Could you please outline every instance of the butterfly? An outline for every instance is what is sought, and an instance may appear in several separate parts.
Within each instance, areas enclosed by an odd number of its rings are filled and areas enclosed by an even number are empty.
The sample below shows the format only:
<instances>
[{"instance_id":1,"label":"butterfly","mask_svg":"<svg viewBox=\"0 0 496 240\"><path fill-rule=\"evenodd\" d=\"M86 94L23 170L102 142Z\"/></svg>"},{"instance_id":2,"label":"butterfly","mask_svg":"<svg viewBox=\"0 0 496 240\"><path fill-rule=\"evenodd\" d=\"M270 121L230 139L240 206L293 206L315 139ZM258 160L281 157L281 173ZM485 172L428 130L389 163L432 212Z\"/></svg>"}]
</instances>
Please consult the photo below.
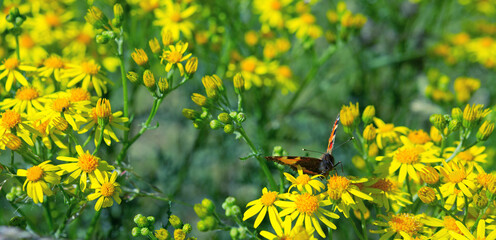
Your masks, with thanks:
<instances>
[{"instance_id":1,"label":"butterfly","mask_svg":"<svg viewBox=\"0 0 496 240\"><path fill-rule=\"evenodd\" d=\"M291 167L296 170L299 165L303 172L310 175L316 175L320 174L326 176L337 166L340 162L335 163L334 157L332 156L332 152L335 141L336 135L336 131L338 127L340 118L339 113L333 125L330 137L329 136L327 151L319 158L310 157L302 156L269 156L265 157L267 160L277 162L281 164L287 165Z\"/></svg>"}]
</instances>

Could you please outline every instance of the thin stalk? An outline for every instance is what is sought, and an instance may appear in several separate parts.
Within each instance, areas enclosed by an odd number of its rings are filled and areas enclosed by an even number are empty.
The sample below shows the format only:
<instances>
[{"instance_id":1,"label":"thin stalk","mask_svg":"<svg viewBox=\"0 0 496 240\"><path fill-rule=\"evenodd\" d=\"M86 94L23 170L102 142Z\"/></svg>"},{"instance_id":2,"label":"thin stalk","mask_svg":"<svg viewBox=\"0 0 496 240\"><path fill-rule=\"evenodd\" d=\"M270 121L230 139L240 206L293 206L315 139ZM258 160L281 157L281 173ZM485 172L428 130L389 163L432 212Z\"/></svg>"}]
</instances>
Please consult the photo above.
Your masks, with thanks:
<instances>
[{"instance_id":1,"label":"thin stalk","mask_svg":"<svg viewBox=\"0 0 496 240\"><path fill-rule=\"evenodd\" d=\"M409 178L407 177L406 181L408 193L409 195L409 199L412 203L413 202L413 198L411 192L411 188Z\"/></svg>"},{"instance_id":2,"label":"thin stalk","mask_svg":"<svg viewBox=\"0 0 496 240\"><path fill-rule=\"evenodd\" d=\"M361 217L361 223L363 234L364 239L367 240L368 240L367 229L366 224L366 220L364 215L363 212L360 211Z\"/></svg>"},{"instance_id":3,"label":"thin stalk","mask_svg":"<svg viewBox=\"0 0 496 240\"><path fill-rule=\"evenodd\" d=\"M455 220L460 221L460 219L450 211L444 208L444 206L439 206L439 204L436 205L442 208L441 209L441 210L448 214L450 216L454 218Z\"/></svg>"},{"instance_id":4,"label":"thin stalk","mask_svg":"<svg viewBox=\"0 0 496 240\"><path fill-rule=\"evenodd\" d=\"M96 227L96 225L98 221L101 214L101 210L97 211L96 211L94 215L90 224L90 226L87 232L86 231L86 235L85 239L87 240L91 239L91 238Z\"/></svg>"},{"instance_id":5,"label":"thin stalk","mask_svg":"<svg viewBox=\"0 0 496 240\"><path fill-rule=\"evenodd\" d=\"M125 118L128 118L129 117L128 108L129 103L128 102L128 92L127 81L126 77L125 68L123 60L123 55L121 54L119 54L119 61L121 72L121 78L123 90L123 114ZM128 127L126 131L125 129L123 134L124 136L124 141L122 142L126 143L128 139L129 128ZM126 128L127 126L129 124L126 124Z\"/></svg>"},{"instance_id":6,"label":"thin stalk","mask_svg":"<svg viewBox=\"0 0 496 240\"><path fill-rule=\"evenodd\" d=\"M363 236L362 235L356 226L355 222L351 219L351 215L350 218L346 218L345 216L345 218L350 221L350 223L352 226L354 230L356 235L361 239L359 240L364 240Z\"/></svg>"},{"instance_id":7,"label":"thin stalk","mask_svg":"<svg viewBox=\"0 0 496 240\"><path fill-rule=\"evenodd\" d=\"M469 205L467 196L464 193L463 196L464 194L465 206L465 211L463 219L463 223L466 224L466 220L468 216Z\"/></svg>"},{"instance_id":8,"label":"thin stalk","mask_svg":"<svg viewBox=\"0 0 496 240\"><path fill-rule=\"evenodd\" d=\"M10 153L11 151L10 158L11 162L11 166L9 167L13 168L14 166L14 160L15 156L14 155L14 151L11 150Z\"/></svg>"},{"instance_id":9,"label":"thin stalk","mask_svg":"<svg viewBox=\"0 0 496 240\"><path fill-rule=\"evenodd\" d=\"M83 146L81 147L85 148L88 143L89 143L91 139L91 135L93 134L89 134L87 138L83 144Z\"/></svg>"},{"instance_id":10,"label":"thin stalk","mask_svg":"<svg viewBox=\"0 0 496 240\"><path fill-rule=\"evenodd\" d=\"M238 131L249 146L259 163L269 183L271 189L276 191L277 189L277 185L274 180L272 175L269 170L265 160L261 156L260 158L260 154L255 146L251 141L244 130L242 126L238 129Z\"/></svg>"},{"instance_id":11,"label":"thin stalk","mask_svg":"<svg viewBox=\"0 0 496 240\"><path fill-rule=\"evenodd\" d=\"M100 136L97 143L94 151L93 154L94 156L97 153L100 147L104 137L104 133L105 125L100 125Z\"/></svg>"},{"instance_id":12,"label":"thin stalk","mask_svg":"<svg viewBox=\"0 0 496 240\"><path fill-rule=\"evenodd\" d=\"M20 62L21 61L20 52L19 37L16 33L15 35L16 47L16 52L17 58Z\"/></svg>"},{"instance_id":13,"label":"thin stalk","mask_svg":"<svg viewBox=\"0 0 496 240\"><path fill-rule=\"evenodd\" d=\"M53 218L51 214L49 203L48 201L42 204L44 209L45 215L46 220L47 220L50 233L52 233L54 229L53 226Z\"/></svg>"},{"instance_id":14,"label":"thin stalk","mask_svg":"<svg viewBox=\"0 0 496 240\"><path fill-rule=\"evenodd\" d=\"M470 230L471 232L475 232L474 231L477 227L479 222L484 214L487 210L492 204L490 204L490 201L483 210L482 208L479 212L479 214L474 224Z\"/></svg>"}]
</instances>

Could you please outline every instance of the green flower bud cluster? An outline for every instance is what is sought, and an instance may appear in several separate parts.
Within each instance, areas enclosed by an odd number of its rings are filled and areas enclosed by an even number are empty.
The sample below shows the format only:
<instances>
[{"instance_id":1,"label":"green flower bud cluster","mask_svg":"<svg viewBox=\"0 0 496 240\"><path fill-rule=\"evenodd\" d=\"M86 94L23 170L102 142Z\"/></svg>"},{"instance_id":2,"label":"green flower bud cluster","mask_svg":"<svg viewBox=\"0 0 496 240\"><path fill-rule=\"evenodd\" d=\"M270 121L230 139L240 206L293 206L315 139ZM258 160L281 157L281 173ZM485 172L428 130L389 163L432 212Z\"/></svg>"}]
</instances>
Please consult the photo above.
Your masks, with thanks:
<instances>
[{"instance_id":1,"label":"green flower bud cluster","mask_svg":"<svg viewBox=\"0 0 496 240\"><path fill-rule=\"evenodd\" d=\"M227 197L223 204L222 203L222 207L225 211L225 215L228 217L239 215L241 212L240 208L236 204L236 199L233 197Z\"/></svg>"},{"instance_id":2,"label":"green flower bud cluster","mask_svg":"<svg viewBox=\"0 0 496 240\"><path fill-rule=\"evenodd\" d=\"M26 20L26 16L22 14L20 14L19 9L16 7L14 7L10 9L9 13L6 17L6 19L9 23L13 24L13 27L8 30L14 35L17 36L21 35L22 31L21 26L24 22Z\"/></svg>"},{"instance_id":3,"label":"green flower bud cluster","mask_svg":"<svg viewBox=\"0 0 496 240\"><path fill-rule=\"evenodd\" d=\"M234 240L248 239L247 238L247 233L248 231L246 227L240 227L236 228L231 228L230 233L231 238Z\"/></svg>"},{"instance_id":4,"label":"green flower bud cluster","mask_svg":"<svg viewBox=\"0 0 496 240\"><path fill-rule=\"evenodd\" d=\"M146 217L141 214L137 214L134 218L134 222L135 222L137 226L132 229L132 236L137 237L141 235L146 236L151 235L154 229L155 217L151 216Z\"/></svg>"},{"instance_id":5,"label":"green flower bud cluster","mask_svg":"<svg viewBox=\"0 0 496 240\"><path fill-rule=\"evenodd\" d=\"M194 204L194 210L195 212L201 220L197 223L197 226L198 230L203 232L208 231L215 230L217 227L219 223L215 216L215 206L211 200L206 198L202 200L202 203Z\"/></svg>"},{"instance_id":6,"label":"green flower bud cluster","mask_svg":"<svg viewBox=\"0 0 496 240\"><path fill-rule=\"evenodd\" d=\"M11 188L10 192L6 194L6 199L9 201L13 201L17 198L22 196L24 192L23 192L21 187L19 186L15 186Z\"/></svg>"}]
</instances>

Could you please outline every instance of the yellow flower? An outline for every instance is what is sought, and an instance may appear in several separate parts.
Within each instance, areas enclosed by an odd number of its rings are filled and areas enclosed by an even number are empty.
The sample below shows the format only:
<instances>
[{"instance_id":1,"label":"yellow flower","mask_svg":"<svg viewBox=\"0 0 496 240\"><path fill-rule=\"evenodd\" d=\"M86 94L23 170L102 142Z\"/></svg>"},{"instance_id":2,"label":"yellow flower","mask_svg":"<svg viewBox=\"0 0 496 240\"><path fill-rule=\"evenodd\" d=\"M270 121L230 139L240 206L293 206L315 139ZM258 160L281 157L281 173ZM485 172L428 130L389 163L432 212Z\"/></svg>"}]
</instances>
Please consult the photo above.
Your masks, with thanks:
<instances>
[{"instance_id":1,"label":"yellow flower","mask_svg":"<svg viewBox=\"0 0 496 240\"><path fill-rule=\"evenodd\" d=\"M427 133L422 130L415 130L410 132L409 132L407 136L410 141L415 144L422 145L427 143L431 141L431 139Z\"/></svg>"},{"instance_id":2,"label":"yellow flower","mask_svg":"<svg viewBox=\"0 0 496 240\"><path fill-rule=\"evenodd\" d=\"M101 67L92 60L88 61L84 61L79 64L66 64L70 69L65 70L62 77L71 79L66 86L70 88L74 86L78 83L82 81L81 87L87 91L90 85L94 88L98 96L102 96L102 94L107 92L107 87L106 85L108 80L101 71Z\"/></svg>"},{"instance_id":3,"label":"yellow flower","mask_svg":"<svg viewBox=\"0 0 496 240\"><path fill-rule=\"evenodd\" d=\"M61 136L65 136L66 134L58 128L64 128L60 125L68 125L67 121L61 117L57 117L53 119L48 119L44 121L38 120L34 121L33 128L37 130L40 134L43 143L48 149L52 149L52 140L59 148L66 149L67 147L60 139L57 135ZM33 143L36 136L33 134Z\"/></svg>"},{"instance_id":4,"label":"yellow flower","mask_svg":"<svg viewBox=\"0 0 496 240\"><path fill-rule=\"evenodd\" d=\"M487 153L485 153L486 147L484 146L477 146L475 145L464 151L458 153L453 159L460 163L461 163L465 166L470 167L470 168L475 167L478 169L482 166L479 165L482 163L486 163L487 161ZM445 149L445 157L450 157L455 150L455 147L450 147Z\"/></svg>"},{"instance_id":5,"label":"yellow flower","mask_svg":"<svg viewBox=\"0 0 496 240\"><path fill-rule=\"evenodd\" d=\"M316 23L316 19L314 15L310 11L310 10L305 7L302 7L308 10L301 12L299 16L295 18L291 19L287 21L286 26L290 33L295 33L296 37L301 39L309 37L315 39L321 36L323 32L320 26ZM300 7L306 4L303 2L297 2L297 8L299 4Z\"/></svg>"},{"instance_id":6,"label":"yellow flower","mask_svg":"<svg viewBox=\"0 0 496 240\"><path fill-rule=\"evenodd\" d=\"M364 182L368 181L366 178L361 178L347 177L335 175L328 178L327 183L327 190L326 195L331 202L334 203L335 209L337 208L345 217L349 218L349 208L360 209L363 213L366 209L363 203L362 199L373 201L373 198L366 193L362 192L360 188Z\"/></svg>"},{"instance_id":7,"label":"yellow flower","mask_svg":"<svg viewBox=\"0 0 496 240\"><path fill-rule=\"evenodd\" d=\"M174 39L179 39L181 32L187 39L191 39L192 35L192 30L194 29L194 25L191 21L191 16L196 12L198 7L194 5L187 7L186 4L176 3L170 0L165 0L162 8L155 9L154 11L156 19L154 22L154 25L162 26L162 31L165 32L170 31Z\"/></svg>"},{"instance_id":8,"label":"yellow flower","mask_svg":"<svg viewBox=\"0 0 496 240\"><path fill-rule=\"evenodd\" d=\"M161 62L166 61L167 61L167 63L165 69L168 73L170 71L173 65L177 65L180 71L182 77L183 74L184 76L184 67L182 63L181 62L186 60L191 57L192 54L190 53L184 56L183 55L187 49L188 47L188 43L183 43L179 42L174 45L169 45L169 50L164 50L162 55L161 58L162 58Z\"/></svg>"},{"instance_id":9,"label":"yellow flower","mask_svg":"<svg viewBox=\"0 0 496 240\"><path fill-rule=\"evenodd\" d=\"M104 142L109 146L111 145L111 138L116 142L120 142L114 131L113 128L116 128L124 131L129 129L121 124L128 121L128 117L122 117L123 113L119 110L118 112L112 113L108 116L108 124L105 124L103 135ZM94 128L95 135L94 140L95 138L95 145L97 142L99 138L100 140L101 127L98 123L98 116L96 108L92 108L90 114L90 118L84 123L82 125L87 124L79 130L77 133L82 134Z\"/></svg>"},{"instance_id":10,"label":"yellow flower","mask_svg":"<svg viewBox=\"0 0 496 240\"><path fill-rule=\"evenodd\" d=\"M269 240L273 240L276 239L281 240L285 239L304 240L316 240L316 239L313 235L314 230L309 231L305 229L306 228L300 225L293 228L292 227L292 222L291 217L287 216L284 221L282 231L278 232L276 230L276 234L271 233L267 231L261 231L260 234L263 237Z\"/></svg>"},{"instance_id":11,"label":"yellow flower","mask_svg":"<svg viewBox=\"0 0 496 240\"><path fill-rule=\"evenodd\" d=\"M409 141L407 137L401 136L400 138L404 145L393 152L389 153L386 157L380 156L375 159L379 161L390 160L390 164L381 165L380 168L387 168L390 175L394 173L399 169L399 173L398 180L401 185L406 179L407 175L413 179L417 184L419 181L419 177L417 171L422 171L425 165L422 163L431 163L440 162L444 160L438 157L437 157L439 149L431 144L423 146L419 145L416 145Z\"/></svg>"},{"instance_id":12,"label":"yellow flower","mask_svg":"<svg viewBox=\"0 0 496 240\"><path fill-rule=\"evenodd\" d=\"M254 200L248 203L246 207L251 206L250 208L246 210L243 216L243 221L247 220L247 219L252 217L258 213L257 217L254 224L254 228L258 227L264 218L268 211L271 225L275 230L277 232L282 232L281 227L281 220L278 213L276 206L278 206L281 202L279 199L279 194L274 191L268 191L266 187L262 191L262 195L260 199Z\"/></svg>"},{"instance_id":13,"label":"yellow flower","mask_svg":"<svg viewBox=\"0 0 496 240\"><path fill-rule=\"evenodd\" d=\"M52 119L56 117L63 117L71 125L74 130L78 130L81 123L86 122L88 117L87 114L90 110L86 106L92 103L88 100L74 101L71 99L77 100L70 95L64 92L60 92L53 95L54 98L47 102L44 109L33 116L33 119L38 120L44 121L48 119Z\"/></svg>"},{"instance_id":14,"label":"yellow flower","mask_svg":"<svg viewBox=\"0 0 496 240\"><path fill-rule=\"evenodd\" d=\"M117 176L117 172L114 171L109 179L108 173L106 172L95 171L96 179L95 181L91 181L91 189L95 189L95 193L88 195L87 199L90 201L94 200L98 198L98 199L95 205L95 210L99 212L101 208L111 207L113 204L112 197L119 205L121 202L119 195L122 191L120 187L119 183L116 182Z\"/></svg>"},{"instance_id":15,"label":"yellow flower","mask_svg":"<svg viewBox=\"0 0 496 240\"><path fill-rule=\"evenodd\" d=\"M5 59L3 60L3 64L0 65L0 71L2 71L0 74L0 79L7 77L7 79L5 85L5 89L6 91L10 91L12 87L13 83L17 81L24 86L30 85L29 84L27 80L20 71L26 71L24 72L32 71L36 71L36 69L38 68L27 65L23 65L17 58L8 58L10 59Z\"/></svg>"},{"instance_id":16,"label":"yellow flower","mask_svg":"<svg viewBox=\"0 0 496 240\"><path fill-rule=\"evenodd\" d=\"M268 1L264 0L255 0L253 4L254 10L255 13L260 14L260 23L267 24L272 27L281 28L283 27L285 22L288 17L286 8L290 5L293 0L272 0Z\"/></svg>"},{"instance_id":17,"label":"yellow flower","mask_svg":"<svg viewBox=\"0 0 496 240\"><path fill-rule=\"evenodd\" d=\"M43 65L38 70L39 76L46 78L48 78L52 76L57 82L61 82L62 80L62 72L65 68L65 63L59 56L53 55L43 61Z\"/></svg>"},{"instance_id":18,"label":"yellow flower","mask_svg":"<svg viewBox=\"0 0 496 240\"><path fill-rule=\"evenodd\" d=\"M71 173L68 177L63 183L68 184L80 177L80 186L82 191L86 190L86 185L88 177L92 182L96 182L96 174L101 174L105 171L109 171L114 169L114 167L110 165L105 161L103 161L99 158L91 154L88 150L85 153L80 145L76 145L76 150L78 154L78 158L62 156L57 157L58 161L59 160L71 163L60 164L59 167L62 169L61 174L66 174Z\"/></svg>"},{"instance_id":19,"label":"yellow flower","mask_svg":"<svg viewBox=\"0 0 496 240\"><path fill-rule=\"evenodd\" d=\"M463 233L462 232L456 224L456 219L450 216L445 216L444 215L443 220L431 217L428 217L429 221L430 219L430 223L429 225L433 227L441 227L432 237L432 239L451 239L449 233L451 232L455 232L459 234Z\"/></svg>"},{"instance_id":20,"label":"yellow flower","mask_svg":"<svg viewBox=\"0 0 496 240\"><path fill-rule=\"evenodd\" d=\"M30 137L30 133L34 135L39 135L38 131L33 128L28 122L26 117L24 113L21 114L16 111L7 110L1 114L0 123L0 136L7 132L14 132L20 137L27 143L33 147L34 144Z\"/></svg>"},{"instance_id":21,"label":"yellow flower","mask_svg":"<svg viewBox=\"0 0 496 240\"><path fill-rule=\"evenodd\" d=\"M15 98L7 98L2 101L0 105L2 105L2 109L6 109L11 108L16 111L20 113L28 112L26 113L31 114L43 109L42 103L44 103L48 100L42 96L42 92L37 88L33 86L24 86L16 90Z\"/></svg>"},{"instance_id":22,"label":"yellow flower","mask_svg":"<svg viewBox=\"0 0 496 240\"><path fill-rule=\"evenodd\" d=\"M141 49L135 49L135 50L132 54L131 52L131 56L137 65L141 66L145 66L147 65L149 60L147 55L144 51L144 50L140 48Z\"/></svg>"},{"instance_id":23,"label":"yellow flower","mask_svg":"<svg viewBox=\"0 0 496 240\"><path fill-rule=\"evenodd\" d=\"M444 163L444 167L438 167L438 169L444 177L445 183L441 186L441 190L444 197L454 195L454 191L458 189L467 197L473 197L472 191L476 189L475 182L476 174L472 172L473 167L464 167L462 164L455 161L451 161L447 163Z\"/></svg>"},{"instance_id":24,"label":"yellow flower","mask_svg":"<svg viewBox=\"0 0 496 240\"><path fill-rule=\"evenodd\" d=\"M486 224L484 220L480 220L474 233L471 233L466 226L462 222L458 221L456 221L456 226L460 229L461 233L459 233L451 231L449 233L452 237L458 240L494 240L496 239L496 231L492 229L492 232L486 236Z\"/></svg>"},{"instance_id":25,"label":"yellow flower","mask_svg":"<svg viewBox=\"0 0 496 240\"><path fill-rule=\"evenodd\" d=\"M399 134L405 134L408 132L408 128L400 126L401 127L395 127L394 124L390 123L386 124L382 120L378 118L374 118L374 123L376 124L377 128L377 144L380 149L385 148L384 144L389 143L395 143L399 142Z\"/></svg>"},{"instance_id":26,"label":"yellow flower","mask_svg":"<svg viewBox=\"0 0 496 240\"><path fill-rule=\"evenodd\" d=\"M292 188L296 186L298 190L302 193L304 192L313 193L314 188L316 192L319 192L326 187L324 185L321 181L318 180L321 175L315 175L311 177L308 175L303 173L303 172L300 166L299 165L297 171L298 172L298 176L297 178L293 177L291 174L285 172L286 179L292 183L288 191L291 191Z\"/></svg>"},{"instance_id":27,"label":"yellow flower","mask_svg":"<svg viewBox=\"0 0 496 240\"><path fill-rule=\"evenodd\" d=\"M291 201L282 201L278 206L285 209L278 214L282 217L287 215L291 217L292 220L296 220L296 226L304 225L307 232L311 232L314 228L321 237L325 237L326 236L320 225L319 220L332 229L336 229L336 226L327 217L338 219L340 216L323 208L324 207L333 204L329 201L324 200L324 194L314 195L309 193L295 194L295 193L286 195L286 198Z\"/></svg>"},{"instance_id":28,"label":"yellow flower","mask_svg":"<svg viewBox=\"0 0 496 240\"><path fill-rule=\"evenodd\" d=\"M402 191L398 186L397 182L387 178L380 178L378 179L374 179L362 184L365 186L361 190L366 193L370 193L374 203L375 203L380 207L384 207L388 212L391 205L396 204L403 207L406 207L406 204L412 204L412 202L405 198L409 194Z\"/></svg>"},{"instance_id":29,"label":"yellow flower","mask_svg":"<svg viewBox=\"0 0 496 240\"><path fill-rule=\"evenodd\" d=\"M381 214L376 215L386 221L374 220L373 224L385 228L378 230L370 230L371 233L375 233L382 234L381 239L388 239L394 236L394 239L400 239L400 235L404 239L411 239L414 237L424 237L423 233L425 230L424 224L424 220L425 216L421 215L415 215L410 213L406 213L394 214L390 213L387 217Z\"/></svg>"},{"instance_id":30,"label":"yellow flower","mask_svg":"<svg viewBox=\"0 0 496 240\"><path fill-rule=\"evenodd\" d=\"M60 182L60 176L55 173L61 168L57 166L50 164L50 159L38 165L32 167L26 170L24 169L17 169L17 176L27 177L23 185L23 190L26 190L27 186L27 195L32 198L34 203L43 203L43 196L45 195L49 196L53 194L48 184L46 183L57 184Z\"/></svg>"}]
</instances>

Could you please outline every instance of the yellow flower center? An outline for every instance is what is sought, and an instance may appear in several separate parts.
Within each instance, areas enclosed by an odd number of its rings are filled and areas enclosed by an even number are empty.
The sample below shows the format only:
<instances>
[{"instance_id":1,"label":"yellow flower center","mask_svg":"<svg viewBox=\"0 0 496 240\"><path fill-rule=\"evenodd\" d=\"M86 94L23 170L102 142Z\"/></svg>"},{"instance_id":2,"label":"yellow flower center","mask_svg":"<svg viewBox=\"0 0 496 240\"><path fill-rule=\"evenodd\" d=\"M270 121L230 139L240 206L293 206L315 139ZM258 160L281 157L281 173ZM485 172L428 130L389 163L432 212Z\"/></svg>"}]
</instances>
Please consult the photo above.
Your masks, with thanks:
<instances>
[{"instance_id":1,"label":"yellow flower center","mask_svg":"<svg viewBox=\"0 0 496 240\"><path fill-rule=\"evenodd\" d=\"M20 114L14 111L10 110L6 110L2 115L2 125L6 128L10 129L15 127L16 126L20 123L21 123L21 118Z\"/></svg>"},{"instance_id":2,"label":"yellow flower center","mask_svg":"<svg viewBox=\"0 0 496 240\"><path fill-rule=\"evenodd\" d=\"M412 143L417 144L424 144L430 141L431 140L428 134L422 130L415 130L417 131L413 131L408 134L408 138Z\"/></svg>"},{"instance_id":3,"label":"yellow flower center","mask_svg":"<svg viewBox=\"0 0 496 240\"><path fill-rule=\"evenodd\" d=\"M81 88L72 88L70 91L70 101L72 102L76 102L90 100L90 94L88 91Z\"/></svg>"},{"instance_id":4,"label":"yellow flower center","mask_svg":"<svg viewBox=\"0 0 496 240\"><path fill-rule=\"evenodd\" d=\"M15 99L16 97L16 99L29 101L35 99L39 97L39 93L37 89L33 87L24 87L24 86L22 87L16 91Z\"/></svg>"},{"instance_id":5,"label":"yellow flower center","mask_svg":"<svg viewBox=\"0 0 496 240\"><path fill-rule=\"evenodd\" d=\"M113 183L106 182L101 185L101 195L105 197L109 197L113 195L115 190L115 185L114 187Z\"/></svg>"},{"instance_id":6,"label":"yellow flower center","mask_svg":"<svg viewBox=\"0 0 496 240\"><path fill-rule=\"evenodd\" d=\"M395 160L405 164L412 164L416 163L420 161L420 154L421 152L419 148L415 147L403 147L399 149L398 149L394 156Z\"/></svg>"},{"instance_id":7,"label":"yellow flower center","mask_svg":"<svg viewBox=\"0 0 496 240\"><path fill-rule=\"evenodd\" d=\"M475 157L474 156L469 150L467 150L462 152L461 152L456 156L460 159L464 161L473 161Z\"/></svg>"},{"instance_id":8,"label":"yellow flower center","mask_svg":"<svg viewBox=\"0 0 496 240\"><path fill-rule=\"evenodd\" d=\"M84 153L84 154L79 156L78 159L78 165L81 170L87 173L91 173L98 168L99 164L99 159L96 157L88 153Z\"/></svg>"},{"instance_id":9,"label":"yellow flower center","mask_svg":"<svg viewBox=\"0 0 496 240\"><path fill-rule=\"evenodd\" d=\"M256 67L256 61L252 59L247 59L241 62L241 69L244 71L250 72L254 72L254 71Z\"/></svg>"},{"instance_id":10,"label":"yellow flower center","mask_svg":"<svg viewBox=\"0 0 496 240\"><path fill-rule=\"evenodd\" d=\"M465 170L460 168L461 169L455 169L451 172L448 175L449 181L453 183L458 183L463 181L467 176Z\"/></svg>"},{"instance_id":11,"label":"yellow flower center","mask_svg":"<svg viewBox=\"0 0 496 240\"><path fill-rule=\"evenodd\" d=\"M33 48L35 45L35 43L33 39L27 34L25 34L21 36L19 40L19 45L24 48L29 49Z\"/></svg>"},{"instance_id":12,"label":"yellow flower center","mask_svg":"<svg viewBox=\"0 0 496 240\"><path fill-rule=\"evenodd\" d=\"M56 27L60 25L61 23L60 19L59 19L58 15L57 15L53 13L49 13L45 15L45 20L47 24L51 27Z\"/></svg>"},{"instance_id":13,"label":"yellow flower center","mask_svg":"<svg viewBox=\"0 0 496 240\"><path fill-rule=\"evenodd\" d=\"M292 76L292 72L290 68L286 66L282 66L278 68L278 74L285 78L291 78Z\"/></svg>"},{"instance_id":14,"label":"yellow flower center","mask_svg":"<svg viewBox=\"0 0 496 240\"><path fill-rule=\"evenodd\" d=\"M90 75L94 75L98 74L100 67L98 65L91 62L84 62L81 64L81 68L84 73Z\"/></svg>"},{"instance_id":15,"label":"yellow flower center","mask_svg":"<svg viewBox=\"0 0 496 240\"><path fill-rule=\"evenodd\" d=\"M276 11L280 10L282 5L281 5L280 1L276 0L274 1L272 1L270 5L271 9L275 11Z\"/></svg>"},{"instance_id":16,"label":"yellow flower center","mask_svg":"<svg viewBox=\"0 0 496 240\"><path fill-rule=\"evenodd\" d=\"M394 128L394 124L389 123L384 125L380 127L379 126L379 131L382 133L387 133L392 132Z\"/></svg>"},{"instance_id":17,"label":"yellow flower center","mask_svg":"<svg viewBox=\"0 0 496 240\"><path fill-rule=\"evenodd\" d=\"M310 24L309 25L314 23L315 22L315 18L312 14L306 13L301 16L301 20L306 24Z\"/></svg>"},{"instance_id":18,"label":"yellow flower center","mask_svg":"<svg viewBox=\"0 0 496 240\"><path fill-rule=\"evenodd\" d=\"M58 98L54 100L53 102L52 109L58 112L63 112L69 108L70 104L70 100L67 98Z\"/></svg>"},{"instance_id":19,"label":"yellow flower center","mask_svg":"<svg viewBox=\"0 0 496 240\"><path fill-rule=\"evenodd\" d=\"M295 200L296 208L300 213L308 214L309 215L313 214L317 210L319 206L319 202L316 196L314 196L309 193L304 193L296 197L296 202Z\"/></svg>"},{"instance_id":20,"label":"yellow flower center","mask_svg":"<svg viewBox=\"0 0 496 240\"><path fill-rule=\"evenodd\" d=\"M278 194L274 191L270 191L265 193L264 193L261 198L261 203L265 206L272 206L276 199Z\"/></svg>"},{"instance_id":21,"label":"yellow flower center","mask_svg":"<svg viewBox=\"0 0 496 240\"><path fill-rule=\"evenodd\" d=\"M20 64L19 60L15 58L10 58L5 60L4 61L4 65L7 70L13 70L17 68Z\"/></svg>"},{"instance_id":22,"label":"yellow flower center","mask_svg":"<svg viewBox=\"0 0 496 240\"><path fill-rule=\"evenodd\" d=\"M169 63L174 64L180 62L182 58L182 53L178 51L172 51L167 55L166 59Z\"/></svg>"},{"instance_id":23,"label":"yellow flower center","mask_svg":"<svg viewBox=\"0 0 496 240\"><path fill-rule=\"evenodd\" d=\"M309 180L310 182L310 177L306 174L305 174L298 176L296 179L296 183L299 185L304 185L308 184Z\"/></svg>"},{"instance_id":24,"label":"yellow flower center","mask_svg":"<svg viewBox=\"0 0 496 240\"><path fill-rule=\"evenodd\" d=\"M38 166L33 166L27 170L27 179L30 181L35 182L39 180L43 177L43 174L44 172L42 168Z\"/></svg>"},{"instance_id":25,"label":"yellow flower center","mask_svg":"<svg viewBox=\"0 0 496 240\"><path fill-rule=\"evenodd\" d=\"M456 224L456 220L453 217L449 216L445 216L443 222L444 227L448 230L453 231L459 234L463 234L462 233L461 231Z\"/></svg>"},{"instance_id":26,"label":"yellow flower center","mask_svg":"<svg viewBox=\"0 0 496 240\"><path fill-rule=\"evenodd\" d=\"M391 219L388 223L393 231L398 232L396 233L402 232L400 231L405 232L411 236L417 234L421 229L423 225L415 215L408 213L401 213L403 214L393 215Z\"/></svg>"},{"instance_id":27,"label":"yellow flower center","mask_svg":"<svg viewBox=\"0 0 496 240\"><path fill-rule=\"evenodd\" d=\"M390 192L395 186L390 180L386 179L379 179L379 180L371 186L374 188L376 188L381 190L385 192Z\"/></svg>"},{"instance_id":28,"label":"yellow flower center","mask_svg":"<svg viewBox=\"0 0 496 240\"><path fill-rule=\"evenodd\" d=\"M176 22L180 22L182 19L180 12L174 12L170 17L171 21Z\"/></svg>"},{"instance_id":29,"label":"yellow flower center","mask_svg":"<svg viewBox=\"0 0 496 240\"><path fill-rule=\"evenodd\" d=\"M494 175L492 174L483 173L479 173L477 176L477 180L479 184L487 188L493 181L494 183L496 179Z\"/></svg>"},{"instance_id":30,"label":"yellow flower center","mask_svg":"<svg viewBox=\"0 0 496 240\"><path fill-rule=\"evenodd\" d=\"M350 184L350 182L346 177L334 175L335 176L330 177L327 184L329 197L333 200L337 200L341 198L342 193L346 191L348 188Z\"/></svg>"},{"instance_id":31,"label":"yellow flower center","mask_svg":"<svg viewBox=\"0 0 496 240\"><path fill-rule=\"evenodd\" d=\"M45 59L43 63L45 67L56 69L57 68L62 68L64 67L64 63L61 58L60 58L56 56L52 56L46 59Z\"/></svg>"}]
</instances>

